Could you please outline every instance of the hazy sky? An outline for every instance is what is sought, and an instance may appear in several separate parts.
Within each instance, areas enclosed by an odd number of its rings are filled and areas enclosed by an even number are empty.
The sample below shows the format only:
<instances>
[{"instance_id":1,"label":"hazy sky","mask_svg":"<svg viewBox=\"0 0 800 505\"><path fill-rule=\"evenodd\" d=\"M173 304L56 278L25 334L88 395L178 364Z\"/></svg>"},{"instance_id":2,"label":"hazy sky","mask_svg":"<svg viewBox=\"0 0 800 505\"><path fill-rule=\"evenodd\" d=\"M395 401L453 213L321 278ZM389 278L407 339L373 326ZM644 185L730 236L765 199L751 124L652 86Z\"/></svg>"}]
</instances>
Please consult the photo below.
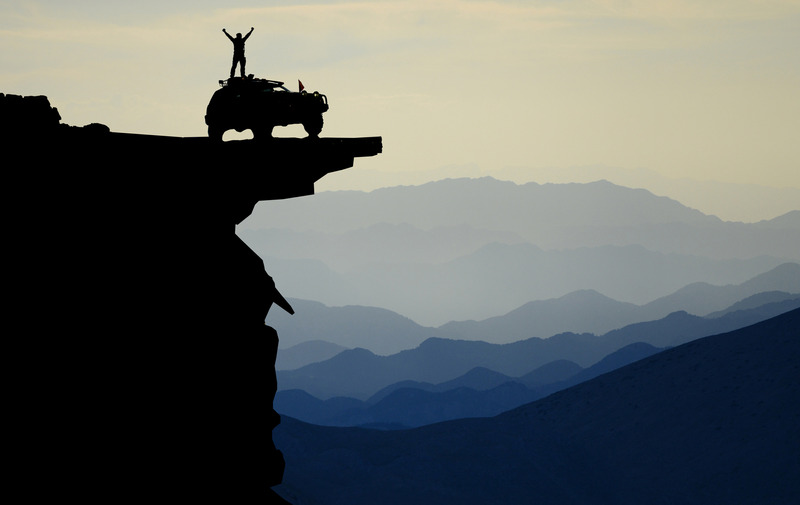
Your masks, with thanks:
<instances>
[{"instance_id":1,"label":"hazy sky","mask_svg":"<svg viewBox=\"0 0 800 505\"><path fill-rule=\"evenodd\" d=\"M187 136L205 135L204 113L208 100L230 69L232 47L220 29L233 33L256 29L247 43L248 74L285 81L292 90L301 79L307 89L326 93L332 108L325 115L324 136L383 136L384 154L357 164L357 170L397 183L397 172L477 175L512 169L535 180L538 171L594 166L648 170L669 177L800 188L800 0L496 0L237 1L0 1L0 6L0 92L26 95L45 94L60 111L64 124L81 125L100 121L115 131ZM276 134L300 134L301 129Z\"/></svg>"}]
</instances>

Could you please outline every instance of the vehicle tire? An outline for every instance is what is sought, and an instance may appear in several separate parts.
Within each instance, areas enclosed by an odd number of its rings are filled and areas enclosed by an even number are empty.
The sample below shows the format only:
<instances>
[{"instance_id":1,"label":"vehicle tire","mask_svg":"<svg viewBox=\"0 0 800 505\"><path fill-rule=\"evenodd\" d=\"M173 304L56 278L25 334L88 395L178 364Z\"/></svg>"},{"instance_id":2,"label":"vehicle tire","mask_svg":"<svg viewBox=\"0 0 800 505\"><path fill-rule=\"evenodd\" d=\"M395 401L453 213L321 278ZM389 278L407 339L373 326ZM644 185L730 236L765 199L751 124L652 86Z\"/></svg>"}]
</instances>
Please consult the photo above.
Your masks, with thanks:
<instances>
[{"instance_id":1,"label":"vehicle tire","mask_svg":"<svg viewBox=\"0 0 800 505\"><path fill-rule=\"evenodd\" d=\"M255 140L263 140L272 138L273 126L260 126L251 128L252 133Z\"/></svg>"},{"instance_id":2,"label":"vehicle tire","mask_svg":"<svg viewBox=\"0 0 800 505\"><path fill-rule=\"evenodd\" d=\"M308 118L302 123L305 130L310 137L317 137L321 131L323 127L323 121L322 114L321 114Z\"/></svg>"},{"instance_id":3,"label":"vehicle tire","mask_svg":"<svg viewBox=\"0 0 800 505\"><path fill-rule=\"evenodd\" d=\"M222 142L223 136L225 130L219 127L209 125L208 130L208 135L211 140L218 142Z\"/></svg>"}]
</instances>

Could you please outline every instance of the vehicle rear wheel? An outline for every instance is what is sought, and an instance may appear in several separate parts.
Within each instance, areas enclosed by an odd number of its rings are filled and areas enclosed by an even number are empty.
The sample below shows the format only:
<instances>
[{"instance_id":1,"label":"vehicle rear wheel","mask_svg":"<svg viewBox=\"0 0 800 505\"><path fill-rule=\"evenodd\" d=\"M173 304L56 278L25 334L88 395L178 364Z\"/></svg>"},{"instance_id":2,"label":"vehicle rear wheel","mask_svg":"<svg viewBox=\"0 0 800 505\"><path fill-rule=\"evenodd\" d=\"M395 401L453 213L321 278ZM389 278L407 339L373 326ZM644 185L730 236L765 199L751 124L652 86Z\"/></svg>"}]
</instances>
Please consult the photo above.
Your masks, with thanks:
<instances>
[{"instance_id":1,"label":"vehicle rear wheel","mask_svg":"<svg viewBox=\"0 0 800 505\"><path fill-rule=\"evenodd\" d=\"M219 127L209 125L208 130L208 135L211 140L214 141L222 142L223 136L225 130Z\"/></svg>"}]
</instances>

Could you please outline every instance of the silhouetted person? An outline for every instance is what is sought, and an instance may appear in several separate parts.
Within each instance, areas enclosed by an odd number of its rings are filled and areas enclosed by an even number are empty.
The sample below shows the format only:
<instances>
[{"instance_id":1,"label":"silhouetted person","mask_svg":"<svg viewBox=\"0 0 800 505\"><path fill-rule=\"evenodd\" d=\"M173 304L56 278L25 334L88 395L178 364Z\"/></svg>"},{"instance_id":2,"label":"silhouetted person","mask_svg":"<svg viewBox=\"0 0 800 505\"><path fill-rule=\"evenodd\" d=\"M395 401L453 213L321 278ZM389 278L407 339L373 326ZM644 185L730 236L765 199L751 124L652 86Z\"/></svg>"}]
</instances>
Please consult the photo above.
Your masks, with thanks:
<instances>
[{"instance_id":1,"label":"silhouetted person","mask_svg":"<svg viewBox=\"0 0 800 505\"><path fill-rule=\"evenodd\" d=\"M224 27L222 30L234 45L234 49L232 65L230 73L230 77L233 78L234 76L237 63L240 63L241 77L245 77L245 66L246 62L245 53L245 42L255 28L251 27L251 30L243 37L241 33L237 33L235 38L230 36Z\"/></svg>"}]
</instances>

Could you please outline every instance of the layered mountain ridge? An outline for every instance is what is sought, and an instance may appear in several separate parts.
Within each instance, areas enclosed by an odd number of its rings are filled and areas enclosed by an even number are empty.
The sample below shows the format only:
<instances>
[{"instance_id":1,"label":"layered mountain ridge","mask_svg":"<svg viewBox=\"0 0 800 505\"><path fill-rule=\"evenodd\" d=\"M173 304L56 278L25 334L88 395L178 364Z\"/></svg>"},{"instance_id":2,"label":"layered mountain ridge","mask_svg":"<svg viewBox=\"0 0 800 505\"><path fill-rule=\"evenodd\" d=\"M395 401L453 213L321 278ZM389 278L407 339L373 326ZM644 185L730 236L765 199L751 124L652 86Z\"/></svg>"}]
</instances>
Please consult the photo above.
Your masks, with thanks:
<instances>
[{"instance_id":1,"label":"layered mountain ridge","mask_svg":"<svg viewBox=\"0 0 800 505\"><path fill-rule=\"evenodd\" d=\"M688 504L729 503L743 504L791 503L800 491L800 447L797 373L800 360L800 308L745 328L702 338L656 354L496 417L450 421L410 430L388 431L313 426L287 417L274 434L282 447L287 447L287 471L282 485L276 488L282 496L298 502L355 503L519 504L538 503L558 505L614 503L620 505L663 502Z\"/></svg>"},{"instance_id":2,"label":"layered mountain ridge","mask_svg":"<svg viewBox=\"0 0 800 505\"><path fill-rule=\"evenodd\" d=\"M621 187L610 183L521 185L484 178L444 180L419 186L394 187L368 192L324 192L312 199L278 202L268 208L259 206L238 228L239 235L271 265L271 273L290 287L289 297L319 301L327 305L369 305L390 309L426 326L438 326L453 320L480 320L506 313L530 301L557 298L579 290L595 290L614 299L639 305L651 302L697 281L716 285L737 284L786 262L800 262L800 213L792 212L769 221L754 223L725 222L646 191ZM319 218L302 221L309 214Z\"/></svg>"}]
</instances>

